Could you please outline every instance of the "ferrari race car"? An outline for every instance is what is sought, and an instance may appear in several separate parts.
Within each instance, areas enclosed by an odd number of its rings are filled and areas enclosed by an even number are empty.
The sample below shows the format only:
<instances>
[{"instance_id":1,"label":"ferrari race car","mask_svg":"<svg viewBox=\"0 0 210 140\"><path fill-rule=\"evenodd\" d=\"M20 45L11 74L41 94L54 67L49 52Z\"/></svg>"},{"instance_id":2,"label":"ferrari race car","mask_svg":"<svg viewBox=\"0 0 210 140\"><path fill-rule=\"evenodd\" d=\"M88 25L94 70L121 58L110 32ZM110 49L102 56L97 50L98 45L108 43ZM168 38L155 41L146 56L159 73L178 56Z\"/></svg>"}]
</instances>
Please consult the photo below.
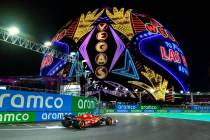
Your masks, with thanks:
<instances>
[{"instance_id":1,"label":"ferrari race car","mask_svg":"<svg viewBox=\"0 0 210 140\"><path fill-rule=\"evenodd\" d=\"M90 114L85 114L78 116L68 115L64 115L64 120L62 120L62 125L65 127L74 127L72 128L82 129L87 127L91 127L103 125L109 125L116 124L117 122L117 120L113 120L111 117L107 117L97 116Z\"/></svg>"}]
</instances>

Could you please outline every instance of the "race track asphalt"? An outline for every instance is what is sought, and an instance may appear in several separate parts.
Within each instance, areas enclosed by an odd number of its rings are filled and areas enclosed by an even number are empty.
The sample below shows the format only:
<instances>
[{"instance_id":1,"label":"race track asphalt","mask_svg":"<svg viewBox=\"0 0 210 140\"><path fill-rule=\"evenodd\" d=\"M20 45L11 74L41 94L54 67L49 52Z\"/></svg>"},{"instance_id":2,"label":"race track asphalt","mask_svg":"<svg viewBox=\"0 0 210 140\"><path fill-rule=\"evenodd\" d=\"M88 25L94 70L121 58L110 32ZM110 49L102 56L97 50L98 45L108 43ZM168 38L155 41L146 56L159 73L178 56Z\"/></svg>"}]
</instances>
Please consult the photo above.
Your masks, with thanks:
<instances>
[{"instance_id":1,"label":"race track asphalt","mask_svg":"<svg viewBox=\"0 0 210 140\"><path fill-rule=\"evenodd\" d=\"M0 140L210 140L210 122L200 121L185 120L168 118L162 118L149 116L146 114L111 114L113 115L108 115L120 121L118 124L110 126L103 126L92 128L87 128L83 130L79 130L71 128L66 129L62 127L60 122L54 122L42 123L30 124L30 123L11 125L4 125L0 124Z\"/></svg>"}]
</instances>

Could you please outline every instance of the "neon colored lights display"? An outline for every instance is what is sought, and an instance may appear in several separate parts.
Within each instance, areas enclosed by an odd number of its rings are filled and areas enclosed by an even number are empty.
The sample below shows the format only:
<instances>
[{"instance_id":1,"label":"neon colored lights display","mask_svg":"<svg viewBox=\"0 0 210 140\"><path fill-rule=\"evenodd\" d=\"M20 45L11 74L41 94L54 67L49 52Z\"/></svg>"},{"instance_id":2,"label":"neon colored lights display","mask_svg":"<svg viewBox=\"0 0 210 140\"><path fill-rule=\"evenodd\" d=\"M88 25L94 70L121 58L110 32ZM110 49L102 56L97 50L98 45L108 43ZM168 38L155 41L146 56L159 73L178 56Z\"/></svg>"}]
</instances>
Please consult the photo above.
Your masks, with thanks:
<instances>
[{"instance_id":1,"label":"neon colored lights display","mask_svg":"<svg viewBox=\"0 0 210 140\"><path fill-rule=\"evenodd\" d=\"M183 53L176 42L174 42L169 39L163 37L163 36L159 34L155 34L148 37L142 38L140 41L139 39L137 40L140 52L146 57L155 63L160 66L175 78L183 88L186 92L187 90L187 82L186 80L189 75L187 65L186 60Z\"/></svg>"},{"instance_id":2,"label":"neon colored lights display","mask_svg":"<svg viewBox=\"0 0 210 140\"><path fill-rule=\"evenodd\" d=\"M53 58L53 51L49 51L51 52L47 52L44 57L42 61L41 67L40 70L40 75L56 75L54 74L59 73L59 71L63 69L63 66L67 63L65 59L61 60L56 58ZM58 41L54 41L53 43L52 41L52 46L50 46L54 49L59 50L57 51L62 51L67 54L70 52L70 49L68 44Z\"/></svg>"},{"instance_id":3,"label":"neon colored lights display","mask_svg":"<svg viewBox=\"0 0 210 140\"><path fill-rule=\"evenodd\" d=\"M180 57L178 51L175 51L171 49L167 50L166 50L164 46L160 46L160 50L162 59L164 59L164 60L173 62L178 63L180 64L181 62Z\"/></svg>"},{"instance_id":4,"label":"neon colored lights display","mask_svg":"<svg viewBox=\"0 0 210 140\"><path fill-rule=\"evenodd\" d=\"M95 60L96 64L101 65L105 65L106 64L108 60L107 55L103 53L99 53L95 58Z\"/></svg>"},{"instance_id":5,"label":"neon colored lights display","mask_svg":"<svg viewBox=\"0 0 210 140\"><path fill-rule=\"evenodd\" d=\"M128 50L125 50L125 54L124 67L119 69L116 69L112 70L112 73L128 77L134 79L139 80L139 76L135 66Z\"/></svg>"},{"instance_id":6,"label":"neon colored lights display","mask_svg":"<svg viewBox=\"0 0 210 140\"><path fill-rule=\"evenodd\" d=\"M128 81L128 83L130 83L140 87L146 90L153 95L156 100L163 100L163 101L165 100L165 96L168 83L168 81L162 78L162 76L156 73L152 70L149 68L145 66L144 67L145 71L142 71L142 75L145 76L150 83L150 85L148 85L145 83L137 81Z\"/></svg>"},{"instance_id":7,"label":"neon colored lights display","mask_svg":"<svg viewBox=\"0 0 210 140\"><path fill-rule=\"evenodd\" d=\"M107 43L104 41L107 39L108 35L106 31L108 27L109 26L105 23L99 23L97 27L97 28L99 32L97 33L96 38L99 42L96 44L96 48L95 48L97 52L105 52L105 51L108 47ZM107 55L104 53L98 53L95 58L95 61L97 65L100 65L96 68L95 73L96 77L100 79L102 79L106 78L108 73L107 69L104 65L107 63L108 59Z\"/></svg>"},{"instance_id":8,"label":"neon colored lights display","mask_svg":"<svg viewBox=\"0 0 210 140\"><path fill-rule=\"evenodd\" d=\"M110 27L110 29L114 38L117 45L117 51L116 49L115 54L110 67L109 70L110 71L111 71L117 61L124 50L125 48L125 46L123 42L113 29Z\"/></svg>"},{"instance_id":9,"label":"neon colored lights display","mask_svg":"<svg viewBox=\"0 0 210 140\"><path fill-rule=\"evenodd\" d=\"M134 34L131 22L131 17L130 19L131 13L131 9L130 9L126 11L122 7L118 12L118 9L114 7L113 10L113 12L111 12L107 9L106 8L106 13L109 18L115 23L111 25L113 26L112 27L117 30L121 32L127 37L130 41L134 35Z\"/></svg>"},{"instance_id":10,"label":"neon colored lights display","mask_svg":"<svg viewBox=\"0 0 210 140\"><path fill-rule=\"evenodd\" d=\"M61 40L66 34L66 30L64 28L64 30L57 34L56 35L52 40L52 42L59 40Z\"/></svg>"},{"instance_id":11,"label":"neon colored lights display","mask_svg":"<svg viewBox=\"0 0 210 140\"><path fill-rule=\"evenodd\" d=\"M87 53L86 47L87 47L89 40L90 42L90 38L91 38L94 31L94 28L89 34L80 47L79 50L84 59L85 61L86 59L86 62L92 72L93 72L93 70L89 57Z\"/></svg>"},{"instance_id":12,"label":"neon colored lights display","mask_svg":"<svg viewBox=\"0 0 210 140\"><path fill-rule=\"evenodd\" d=\"M172 91L171 87L187 92L189 88L188 77L189 79L189 74L187 62L185 55L175 38L162 24L149 16L135 12L131 9L115 8L105 8L97 9L93 11L89 11L68 22L55 36L52 40L57 50L70 55L71 52L76 53L76 63L70 63L64 60L53 58L53 53L47 52L43 59L40 69L40 74L46 76L59 76L68 77L73 81L83 75L84 70L82 65L78 65L79 60L87 64L85 70L89 72L88 77L97 83L99 89L94 93L90 90L94 88L89 82L85 83L86 92L91 92L91 95L97 93L101 90L105 93L116 89L105 90L101 87L105 86L117 89L116 93L110 93L115 96L120 96L122 92L126 92L121 95L132 94L136 87L141 91L146 90L150 98L164 101L172 99ZM166 90L170 91L170 95L166 95ZM137 98L137 95L133 96L129 96L133 98ZM120 90L117 86L125 88Z\"/></svg>"},{"instance_id":13,"label":"neon colored lights display","mask_svg":"<svg viewBox=\"0 0 210 140\"><path fill-rule=\"evenodd\" d=\"M53 60L53 54L51 51L50 53L45 55L42 61L41 65L41 69L43 69L43 68L48 66L52 64Z\"/></svg>"},{"instance_id":14,"label":"neon colored lights display","mask_svg":"<svg viewBox=\"0 0 210 140\"><path fill-rule=\"evenodd\" d=\"M101 31L97 33L96 38L100 41L104 41L108 36L108 34L106 32L102 31Z\"/></svg>"},{"instance_id":15,"label":"neon colored lights display","mask_svg":"<svg viewBox=\"0 0 210 140\"><path fill-rule=\"evenodd\" d=\"M106 68L107 67L102 66L98 66L95 71L96 76L100 79L102 79L106 78L108 72Z\"/></svg>"},{"instance_id":16,"label":"neon colored lights display","mask_svg":"<svg viewBox=\"0 0 210 140\"><path fill-rule=\"evenodd\" d=\"M99 42L98 42L95 47L96 51L99 52L105 52L107 50L108 46L106 42L101 42L103 41Z\"/></svg>"},{"instance_id":17,"label":"neon colored lights display","mask_svg":"<svg viewBox=\"0 0 210 140\"><path fill-rule=\"evenodd\" d=\"M89 11L85 16L85 14L81 14L81 17L80 17L78 25L74 34L73 40L74 38L75 42L78 42L78 40L93 29L95 27L92 24L102 15L103 11L102 9L98 14L97 11L98 13L98 9L97 9L92 12Z\"/></svg>"},{"instance_id":18,"label":"neon colored lights display","mask_svg":"<svg viewBox=\"0 0 210 140\"><path fill-rule=\"evenodd\" d=\"M105 23L99 23L97 27L97 28L99 31L103 31L107 29L108 27L109 26Z\"/></svg>"},{"instance_id":19,"label":"neon colored lights display","mask_svg":"<svg viewBox=\"0 0 210 140\"><path fill-rule=\"evenodd\" d=\"M145 26L145 27L149 32L157 34L155 33L157 33L161 34L163 37L168 38L173 41L177 41L175 39L170 32L165 29L164 28L160 23L155 20L156 19L151 18L150 21L150 23L146 23Z\"/></svg>"}]
</instances>

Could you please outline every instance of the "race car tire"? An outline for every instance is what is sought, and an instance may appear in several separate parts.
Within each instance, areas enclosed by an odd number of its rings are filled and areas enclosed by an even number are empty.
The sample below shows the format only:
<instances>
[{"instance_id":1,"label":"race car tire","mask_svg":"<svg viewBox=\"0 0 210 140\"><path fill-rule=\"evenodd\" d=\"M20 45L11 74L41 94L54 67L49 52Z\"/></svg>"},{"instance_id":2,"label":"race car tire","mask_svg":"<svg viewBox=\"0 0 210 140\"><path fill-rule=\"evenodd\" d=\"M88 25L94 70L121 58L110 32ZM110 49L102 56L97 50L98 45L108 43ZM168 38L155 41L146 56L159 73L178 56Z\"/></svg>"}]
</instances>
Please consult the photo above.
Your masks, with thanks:
<instances>
[{"instance_id":1,"label":"race car tire","mask_svg":"<svg viewBox=\"0 0 210 140\"><path fill-rule=\"evenodd\" d=\"M77 120L73 123L73 127L79 129L84 129L85 127L85 121L83 120Z\"/></svg>"},{"instance_id":2,"label":"race car tire","mask_svg":"<svg viewBox=\"0 0 210 140\"><path fill-rule=\"evenodd\" d=\"M70 127L71 124L70 124L69 120L63 120L62 122L62 126L66 127Z\"/></svg>"},{"instance_id":3,"label":"race car tire","mask_svg":"<svg viewBox=\"0 0 210 140\"><path fill-rule=\"evenodd\" d=\"M101 125L101 121L99 119L99 121L93 124L93 126L97 126L96 127Z\"/></svg>"},{"instance_id":4,"label":"race car tire","mask_svg":"<svg viewBox=\"0 0 210 140\"><path fill-rule=\"evenodd\" d=\"M112 118L111 117L107 117L106 120L106 125L112 125Z\"/></svg>"}]
</instances>

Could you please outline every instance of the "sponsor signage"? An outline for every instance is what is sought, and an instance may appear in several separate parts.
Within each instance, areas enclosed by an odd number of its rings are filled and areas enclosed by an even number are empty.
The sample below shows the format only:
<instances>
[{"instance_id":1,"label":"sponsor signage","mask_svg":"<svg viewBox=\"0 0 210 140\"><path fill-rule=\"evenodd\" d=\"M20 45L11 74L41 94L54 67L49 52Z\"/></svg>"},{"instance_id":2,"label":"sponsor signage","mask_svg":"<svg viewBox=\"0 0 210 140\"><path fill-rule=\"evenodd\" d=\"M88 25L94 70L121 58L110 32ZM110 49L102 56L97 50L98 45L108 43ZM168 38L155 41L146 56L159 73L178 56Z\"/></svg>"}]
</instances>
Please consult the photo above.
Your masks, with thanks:
<instances>
[{"instance_id":1,"label":"sponsor signage","mask_svg":"<svg viewBox=\"0 0 210 140\"><path fill-rule=\"evenodd\" d=\"M90 112L0 112L0 124L11 123L16 123L33 122L37 122L48 121L52 121L63 120L64 119L64 115L71 115L71 114L76 116L88 113L92 113Z\"/></svg>"},{"instance_id":2,"label":"sponsor signage","mask_svg":"<svg viewBox=\"0 0 210 140\"><path fill-rule=\"evenodd\" d=\"M137 110L138 109L138 105L136 104L132 105L120 104L116 104L115 107L116 112L131 112L131 110Z\"/></svg>"},{"instance_id":3,"label":"sponsor signage","mask_svg":"<svg viewBox=\"0 0 210 140\"><path fill-rule=\"evenodd\" d=\"M204 113L210 113L210 110L198 110L195 112Z\"/></svg>"},{"instance_id":4,"label":"sponsor signage","mask_svg":"<svg viewBox=\"0 0 210 140\"><path fill-rule=\"evenodd\" d=\"M159 110L160 108L160 106L156 105L141 105L140 108L142 110Z\"/></svg>"},{"instance_id":5,"label":"sponsor signage","mask_svg":"<svg viewBox=\"0 0 210 140\"><path fill-rule=\"evenodd\" d=\"M194 110L184 110L184 113L196 113L198 111Z\"/></svg>"},{"instance_id":6,"label":"sponsor signage","mask_svg":"<svg viewBox=\"0 0 210 140\"><path fill-rule=\"evenodd\" d=\"M150 109L144 109L146 110L142 110L142 112L147 113L152 113L156 112L156 110Z\"/></svg>"},{"instance_id":7,"label":"sponsor signage","mask_svg":"<svg viewBox=\"0 0 210 140\"><path fill-rule=\"evenodd\" d=\"M139 109L136 110L131 110L131 113L141 113L143 111Z\"/></svg>"},{"instance_id":8,"label":"sponsor signage","mask_svg":"<svg viewBox=\"0 0 210 140\"><path fill-rule=\"evenodd\" d=\"M97 102L96 98L79 97L73 96L72 99L72 111L75 112L91 112L95 110L96 108L96 100Z\"/></svg>"},{"instance_id":9,"label":"sponsor signage","mask_svg":"<svg viewBox=\"0 0 210 140\"><path fill-rule=\"evenodd\" d=\"M36 119L35 119L37 122L42 121L50 121L59 120L63 120L64 119L64 115L70 115L73 113L71 112L36 112Z\"/></svg>"},{"instance_id":10,"label":"sponsor signage","mask_svg":"<svg viewBox=\"0 0 210 140\"><path fill-rule=\"evenodd\" d=\"M107 113L113 113L115 112L120 113L124 113L122 112L127 113L129 112L134 113L210 113L210 110L191 110L175 109L166 109L164 110L160 109L156 110L152 109L148 109L140 110L142 109L130 110L125 110L121 109L123 110L117 110L109 109L108 108Z\"/></svg>"},{"instance_id":11,"label":"sponsor signage","mask_svg":"<svg viewBox=\"0 0 210 140\"><path fill-rule=\"evenodd\" d=\"M0 90L0 111L63 111L71 111L72 105L71 107L72 101L72 97L67 95L53 94L46 93L40 92L32 92L24 91L6 90Z\"/></svg>"},{"instance_id":12,"label":"sponsor signage","mask_svg":"<svg viewBox=\"0 0 210 140\"><path fill-rule=\"evenodd\" d=\"M109 113L114 113L116 111L113 109L107 109L106 112Z\"/></svg>"},{"instance_id":13,"label":"sponsor signage","mask_svg":"<svg viewBox=\"0 0 210 140\"><path fill-rule=\"evenodd\" d=\"M210 106L192 106L192 109L195 110L209 110L210 112Z\"/></svg>"},{"instance_id":14,"label":"sponsor signage","mask_svg":"<svg viewBox=\"0 0 210 140\"><path fill-rule=\"evenodd\" d=\"M185 111L182 109L170 109L166 111L169 113L181 113Z\"/></svg>"},{"instance_id":15,"label":"sponsor signage","mask_svg":"<svg viewBox=\"0 0 210 140\"><path fill-rule=\"evenodd\" d=\"M85 114L92 114L92 112L73 112L73 115L78 116ZM99 114L95 114L93 115L97 115Z\"/></svg>"},{"instance_id":16,"label":"sponsor signage","mask_svg":"<svg viewBox=\"0 0 210 140\"><path fill-rule=\"evenodd\" d=\"M129 110L125 110L121 109L123 110L116 110L117 113L127 113L131 111Z\"/></svg>"},{"instance_id":17,"label":"sponsor signage","mask_svg":"<svg viewBox=\"0 0 210 140\"><path fill-rule=\"evenodd\" d=\"M167 110L157 110L157 113L167 113Z\"/></svg>"},{"instance_id":18,"label":"sponsor signage","mask_svg":"<svg viewBox=\"0 0 210 140\"><path fill-rule=\"evenodd\" d=\"M138 105L137 104L133 105L128 105L120 104L116 104L115 108L117 109L115 110L131 110L132 109L133 110L138 109Z\"/></svg>"},{"instance_id":19,"label":"sponsor signage","mask_svg":"<svg viewBox=\"0 0 210 140\"><path fill-rule=\"evenodd\" d=\"M27 122L34 122L35 120L35 112L0 112L0 124L3 123L12 123Z\"/></svg>"}]
</instances>

